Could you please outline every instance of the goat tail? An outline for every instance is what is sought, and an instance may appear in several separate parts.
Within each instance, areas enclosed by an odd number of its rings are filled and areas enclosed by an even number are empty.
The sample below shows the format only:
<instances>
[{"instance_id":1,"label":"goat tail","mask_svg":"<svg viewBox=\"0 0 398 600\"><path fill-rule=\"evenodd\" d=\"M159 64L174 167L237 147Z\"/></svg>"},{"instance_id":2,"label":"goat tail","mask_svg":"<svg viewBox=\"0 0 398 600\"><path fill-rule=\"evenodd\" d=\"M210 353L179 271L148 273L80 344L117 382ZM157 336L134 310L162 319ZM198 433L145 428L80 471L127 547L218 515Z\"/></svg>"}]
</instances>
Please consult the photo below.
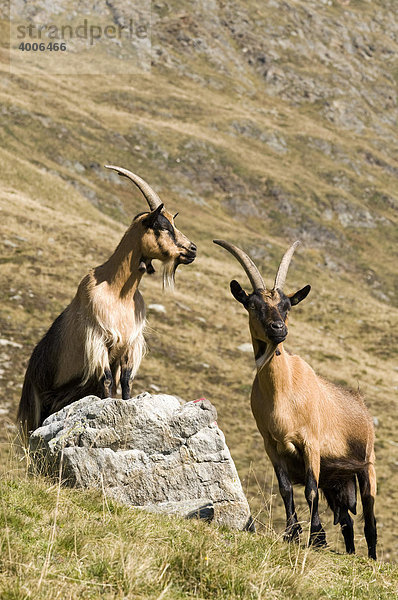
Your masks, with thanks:
<instances>
[{"instance_id":1,"label":"goat tail","mask_svg":"<svg viewBox=\"0 0 398 600\"><path fill-rule=\"evenodd\" d=\"M321 470L320 487L330 507L334 513L334 525L341 521L348 509L356 515L357 482L357 478L360 485L364 476L373 465L372 461L364 459L363 460L353 457L340 457L342 458L323 460L321 463Z\"/></svg>"},{"instance_id":2,"label":"goat tail","mask_svg":"<svg viewBox=\"0 0 398 600\"><path fill-rule=\"evenodd\" d=\"M17 415L17 422L20 435L25 447L27 444L30 433L40 425L41 417L41 404L39 395L27 371L25 378Z\"/></svg>"},{"instance_id":3,"label":"goat tail","mask_svg":"<svg viewBox=\"0 0 398 600\"><path fill-rule=\"evenodd\" d=\"M89 395L96 396L101 398L103 390L101 383L94 375L87 382L83 382L77 378L73 379L56 389L50 390L44 394L46 401L47 410L44 416L45 418L50 415L75 402Z\"/></svg>"},{"instance_id":4,"label":"goat tail","mask_svg":"<svg viewBox=\"0 0 398 600\"><path fill-rule=\"evenodd\" d=\"M360 459L353 457L342 457L335 459L334 458L328 459L321 459L321 468L320 487L338 486L341 482L345 482L364 470L368 468L371 463L371 461L364 459Z\"/></svg>"}]
</instances>

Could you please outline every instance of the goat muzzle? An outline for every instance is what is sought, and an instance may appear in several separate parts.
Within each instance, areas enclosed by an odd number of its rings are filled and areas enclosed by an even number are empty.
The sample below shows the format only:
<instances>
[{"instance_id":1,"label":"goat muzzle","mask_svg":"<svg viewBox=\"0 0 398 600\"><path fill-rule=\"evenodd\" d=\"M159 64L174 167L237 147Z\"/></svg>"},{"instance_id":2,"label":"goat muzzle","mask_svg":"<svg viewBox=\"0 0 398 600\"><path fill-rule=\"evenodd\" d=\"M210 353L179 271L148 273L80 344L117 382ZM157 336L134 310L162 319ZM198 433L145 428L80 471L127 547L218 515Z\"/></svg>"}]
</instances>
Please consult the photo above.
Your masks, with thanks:
<instances>
[{"instance_id":1,"label":"goat muzzle","mask_svg":"<svg viewBox=\"0 0 398 600\"><path fill-rule=\"evenodd\" d=\"M272 342L279 343L283 342L286 338L288 334L288 330L286 325L282 320L278 320L270 323L267 327L267 336Z\"/></svg>"},{"instance_id":2,"label":"goat muzzle","mask_svg":"<svg viewBox=\"0 0 398 600\"><path fill-rule=\"evenodd\" d=\"M190 264L195 260L197 251L197 247L194 243L190 243L190 244L189 248L183 248L181 253L178 259L178 264Z\"/></svg>"}]
</instances>

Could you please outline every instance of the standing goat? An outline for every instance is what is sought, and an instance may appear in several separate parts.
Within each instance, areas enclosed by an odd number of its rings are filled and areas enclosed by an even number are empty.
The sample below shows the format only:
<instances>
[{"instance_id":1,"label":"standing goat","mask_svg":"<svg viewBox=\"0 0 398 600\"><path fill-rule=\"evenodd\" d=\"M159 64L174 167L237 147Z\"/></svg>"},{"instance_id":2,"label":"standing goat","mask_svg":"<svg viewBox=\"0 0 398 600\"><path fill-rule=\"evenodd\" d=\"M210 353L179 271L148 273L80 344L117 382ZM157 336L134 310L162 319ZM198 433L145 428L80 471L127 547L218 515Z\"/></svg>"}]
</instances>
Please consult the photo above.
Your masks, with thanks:
<instances>
[{"instance_id":1,"label":"standing goat","mask_svg":"<svg viewBox=\"0 0 398 600\"><path fill-rule=\"evenodd\" d=\"M153 273L152 259L158 259L164 263L163 285L173 285L175 271L178 265L192 263L196 255L196 246L174 227L174 217L166 211L159 197L144 180L128 170L114 166L106 166L131 180L141 191L149 204L150 212L141 213L135 217L113 254L105 263L90 270L80 283L75 296L67 308L59 315L43 338L34 349L27 368L17 418L25 439L32 430L40 426L46 417L72 402L89 394L94 394L104 398L114 393L120 380L123 400L130 398L130 383L138 369L145 350L143 331L145 324L145 305L138 287L144 272Z\"/></svg>"},{"instance_id":2,"label":"standing goat","mask_svg":"<svg viewBox=\"0 0 398 600\"><path fill-rule=\"evenodd\" d=\"M346 391L316 375L310 366L298 356L287 353L282 344L288 333L286 324L289 309L303 300L311 290L309 285L288 296L282 292L291 258L298 242L294 243L285 254L278 269L273 288L267 289L258 270L250 258L240 248L221 240L213 241L229 251L242 265L253 287L253 293L247 294L236 280L230 284L232 294L249 312L249 324L257 370L252 389L251 406L259 430L264 440L265 449L274 467L286 512L285 540L297 539L301 530L295 510L292 483L305 484L305 496L311 511L310 543L316 546L326 546L326 537L318 513L318 487L322 490L330 507L334 513L334 524L340 523L347 553L355 553L353 523L348 511L356 515L356 479L358 482L363 506L364 528L369 557L375 559L377 538L374 504L376 489L376 476L374 466L374 433L372 420L360 395Z\"/></svg>"}]
</instances>

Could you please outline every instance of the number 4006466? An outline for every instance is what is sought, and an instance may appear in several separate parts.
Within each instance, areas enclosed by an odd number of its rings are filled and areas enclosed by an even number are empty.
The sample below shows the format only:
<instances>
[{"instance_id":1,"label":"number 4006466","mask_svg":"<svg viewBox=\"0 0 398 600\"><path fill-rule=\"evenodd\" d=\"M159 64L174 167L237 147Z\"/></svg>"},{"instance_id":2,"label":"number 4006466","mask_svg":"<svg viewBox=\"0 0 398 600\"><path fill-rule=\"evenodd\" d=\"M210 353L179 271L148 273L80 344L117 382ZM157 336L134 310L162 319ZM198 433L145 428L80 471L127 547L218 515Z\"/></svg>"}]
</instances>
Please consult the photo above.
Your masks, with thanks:
<instances>
[{"instance_id":1,"label":"number 4006466","mask_svg":"<svg viewBox=\"0 0 398 600\"><path fill-rule=\"evenodd\" d=\"M47 51L66 51L66 43L64 42L59 43L55 42L43 43L45 42L37 43L23 42L18 46L19 50L24 51L35 51L33 52L40 51L40 52Z\"/></svg>"}]
</instances>

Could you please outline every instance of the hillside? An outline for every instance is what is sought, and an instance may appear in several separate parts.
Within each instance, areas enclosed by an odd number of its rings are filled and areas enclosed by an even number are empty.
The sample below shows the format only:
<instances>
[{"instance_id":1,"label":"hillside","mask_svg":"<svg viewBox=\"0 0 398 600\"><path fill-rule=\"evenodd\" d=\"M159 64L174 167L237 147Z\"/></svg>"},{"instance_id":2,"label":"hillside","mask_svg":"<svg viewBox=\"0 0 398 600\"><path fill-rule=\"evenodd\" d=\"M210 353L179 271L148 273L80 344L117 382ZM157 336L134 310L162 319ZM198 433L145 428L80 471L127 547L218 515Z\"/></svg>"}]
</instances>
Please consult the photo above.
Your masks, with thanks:
<instances>
[{"instance_id":1,"label":"hillside","mask_svg":"<svg viewBox=\"0 0 398 600\"><path fill-rule=\"evenodd\" d=\"M152 3L152 69L131 74L111 74L114 58L101 48L95 60L107 65L106 75L74 76L58 75L36 67L14 66L8 73L8 50L2 47L0 103L1 144L0 371L1 462L7 471L9 443L15 436L14 420L26 365L33 347L72 297L83 274L109 257L134 215L146 208L144 200L132 186L101 167L109 162L132 169L150 182L172 212L179 211L178 227L199 246L196 263L178 269L175 295L162 295L160 274L144 278L141 288L147 303L164 303L166 315L148 311L150 352L142 364L134 389L135 394L154 386L189 400L206 395L217 408L220 422L258 521L283 531L282 505L248 403L254 371L252 355L237 348L249 339L246 315L229 293L229 281L235 277L249 290L245 274L231 256L211 243L213 238L224 238L241 246L253 257L267 282L272 282L281 254L295 238L304 241L290 268L286 288L292 291L310 282L313 288L307 300L291 313L287 348L305 358L320 374L338 383L361 390L376 421L376 448L379 494L376 510L380 537L379 554L382 560L397 560L398 445L396 426L398 378L397 358L398 290L397 276L398 200L397 83L398 21L394 0L298 0L238 1L199 0ZM342 550L343 544L328 512L324 514L332 548ZM359 555L365 553L360 519L356 522ZM302 518L308 518L301 489L296 492ZM2 20L3 39L8 28Z\"/></svg>"},{"instance_id":2,"label":"hillside","mask_svg":"<svg viewBox=\"0 0 398 600\"><path fill-rule=\"evenodd\" d=\"M54 600L61 597L73 600L103 598L107 600L144 599L184 600L189 599L246 600L280 598L317 600L331 598L354 598L358 600L394 600L398 592L398 566L371 562L360 557L339 556L331 552L318 552L282 543L276 535L259 536L228 531L202 523L131 511L104 499L100 494L50 487L40 480L33 482L23 477L10 480L1 479L0 491L4 507L0 519L4 540L0 574L0 593L2 600Z\"/></svg>"}]
</instances>

